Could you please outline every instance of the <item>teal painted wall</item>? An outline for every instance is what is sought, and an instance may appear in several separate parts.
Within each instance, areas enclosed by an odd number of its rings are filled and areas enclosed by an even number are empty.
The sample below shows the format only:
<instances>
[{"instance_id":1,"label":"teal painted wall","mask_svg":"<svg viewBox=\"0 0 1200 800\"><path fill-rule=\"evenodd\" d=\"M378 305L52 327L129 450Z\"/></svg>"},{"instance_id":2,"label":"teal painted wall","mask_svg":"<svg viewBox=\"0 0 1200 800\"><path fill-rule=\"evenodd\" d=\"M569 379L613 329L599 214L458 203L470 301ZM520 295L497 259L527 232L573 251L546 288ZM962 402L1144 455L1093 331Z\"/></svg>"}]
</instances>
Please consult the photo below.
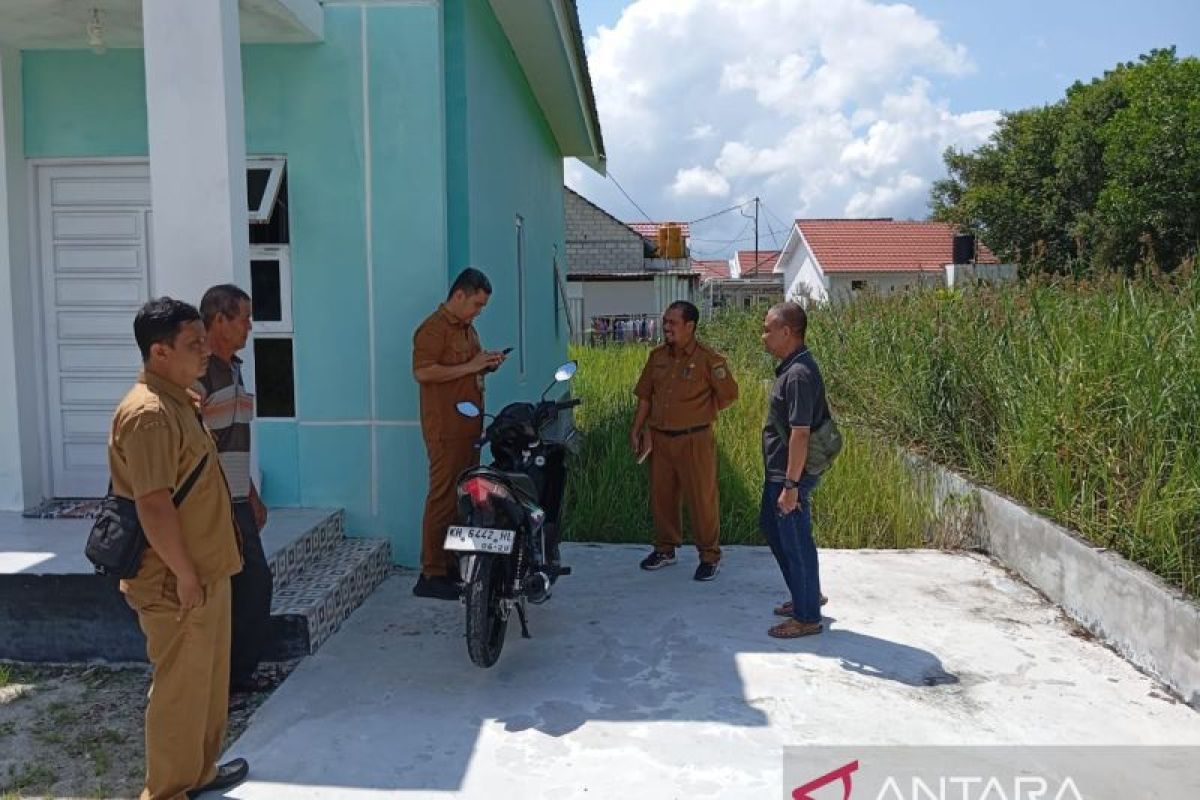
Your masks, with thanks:
<instances>
[{"instance_id":1,"label":"teal painted wall","mask_svg":"<svg viewBox=\"0 0 1200 800\"><path fill-rule=\"evenodd\" d=\"M146 156L148 152L147 117L145 99L145 74L141 50L118 49L99 57L90 51L24 51L22 56L25 138L25 153L30 158L81 156L101 157Z\"/></svg>"},{"instance_id":2,"label":"teal painted wall","mask_svg":"<svg viewBox=\"0 0 1200 800\"><path fill-rule=\"evenodd\" d=\"M445 3L448 212L450 277L467 264L484 269L493 283L494 295L477 325L486 348L518 347L519 339L517 255L515 216L524 217L524 263L526 372L522 378L516 351L488 383L487 403L494 409L509 401L539 394L549 381L554 368L566 358L567 330L565 316L558 308L552 268L556 247L562 269L564 226L562 196L563 175L562 156L509 43L486 0L449 0Z\"/></svg>"},{"instance_id":3,"label":"teal painted wall","mask_svg":"<svg viewBox=\"0 0 1200 800\"><path fill-rule=\"evenodd\" d=\"M248 153L283 154L288 160L297 410L296 420L260 420L255 424L263 493L270 505L344 506L352 534L390 536L398 562L418 562L420 517L426 483L425 458L419 432L417 391L411 376L411 330L444 296L447 257L441 13L437 7L415 5L369 8L337 7L326 9L325 42L311 45L255 45L242 48ZM40 51L24 53L26 155L40 158L148 155L142 51L117 49L100 58L88 51ZM372 305L374 310L374 404L369 338Z\"/></svg>"},{"instance_id":4,"label":"teal painted wall","mask_svg":"<svg viewBox=\"0 0 1200 800\"><path fill-rule=\"evenodd\" d=\"M450 276L470 262L487 270L497 291L478 326L487 347L518 346L515 214L525 218L526 378L522 381L515 356L488 384L490 406L539 393L566 352L566 318L555 328L556 301L551 265L555 246L563 252L562 160L542 113L486 0L449 0L443 5L326 8L325 42L311 45L255 45L242 48L248 153L283 154L288 160L298 419L258 421L256 431L264 495L270 505L344 506L352 534L390 536L397 562L417 564L427 462L418 425L418 394L411 376L411 332L444 297ZM114 50L100 58L87 51L41 51L24 53L25 143L29 158L146 156L148 150L141 50ZM372 366L369 331L374 333L374 370Z\"/></svg>"}]
</instances>

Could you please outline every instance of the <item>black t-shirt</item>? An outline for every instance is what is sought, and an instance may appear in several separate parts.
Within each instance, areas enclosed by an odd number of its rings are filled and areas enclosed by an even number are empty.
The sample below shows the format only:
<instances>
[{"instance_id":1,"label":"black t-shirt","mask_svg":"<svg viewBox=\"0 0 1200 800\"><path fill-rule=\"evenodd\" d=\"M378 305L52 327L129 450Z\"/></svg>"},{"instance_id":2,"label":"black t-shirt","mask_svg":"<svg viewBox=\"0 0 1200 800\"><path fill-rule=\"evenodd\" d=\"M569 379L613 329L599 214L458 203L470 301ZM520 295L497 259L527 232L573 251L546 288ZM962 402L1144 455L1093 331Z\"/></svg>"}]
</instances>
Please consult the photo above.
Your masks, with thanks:
<instances>
[{"instance_id":1,"label":"black t-shirt","mask_svg":"<svg viewBox=\"0 0 1200 800\"><path fill-rule=\"evenodd\" d=\"M790 433L793 427L817 428L830 416L823 380L818 365L807 347L803 347L782 362L776 369L776 377L770 393L767 419L763 431L763 454L767 480L780 482L786 479Z\"/></svg>"}]
</instances>

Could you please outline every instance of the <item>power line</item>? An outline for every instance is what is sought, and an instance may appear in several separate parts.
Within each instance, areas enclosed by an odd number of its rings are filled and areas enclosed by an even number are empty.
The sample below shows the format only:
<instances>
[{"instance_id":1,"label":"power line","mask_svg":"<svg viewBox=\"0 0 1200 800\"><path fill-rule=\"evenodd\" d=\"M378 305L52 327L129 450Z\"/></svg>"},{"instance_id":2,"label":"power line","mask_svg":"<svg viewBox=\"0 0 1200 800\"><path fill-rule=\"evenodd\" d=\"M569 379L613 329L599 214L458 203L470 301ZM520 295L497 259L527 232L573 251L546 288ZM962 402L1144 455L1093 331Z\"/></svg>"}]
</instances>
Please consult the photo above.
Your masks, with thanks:
<instances>
[{"instance_id":1,"label":"power line","mask_svg":"<svg viewBox=\"0 0 1200 800\"><path fill-rule=\"evenodd\" d=\"M653 222L653 219L635 202L616 179L611 170L606 170L606 174L613 182L625 197L643 216L647 222Z\"/></svg>"},{"instance_id":2,"label":"power line","mask_svg":"<svg viewBox=\"0 0 1200 800\"><path fill-rule=\"evenodd\" d=\"M692 220L687 224L694 225L715 218L735 210L741 209L751 201L747 201L694 220Z\"/></svg>"},{"instance_id":3,"label":"power line","mask_svg":"<svg viewBox=\"0 0 1200 800\"><path fill-rule=\"evenodd\" d=\"M737 238L729 240L718 240L700 239L700 241L706 241L715 243L719 246L710 250L712 252L719 252L724 248L741 241L752 240L753 237L742 238L744 234L749 227L752 221L748 220L739 233ZM710 252L709 248L705 248L703 252ZM697 237L692 237L692 241L697 241Z\"/></svg>"},{"instance_id":4,"label":"power line","mask_svg":"<svg viewBox=\"0 0 1200 800\"><path fill-rule=\"evenodd\" d=\"M771 237L776 249L779 249L779 245L778 234L772 229L769 217L763 218L767 226L768 232ZM766 209L765 204L761 208Z\"/></svg>"},{"instance_id":5,"label":"power line","mask_svg":"<svg viewBox=\"0 0 1200 800\"><path fill-rule=\"evenodd\" d=\"M770 216L774 217L777 222L785 229L789 229L794 225L794 221L790 223L786 222L763 203L763 207Z\"/></svg>"}]
</instances>

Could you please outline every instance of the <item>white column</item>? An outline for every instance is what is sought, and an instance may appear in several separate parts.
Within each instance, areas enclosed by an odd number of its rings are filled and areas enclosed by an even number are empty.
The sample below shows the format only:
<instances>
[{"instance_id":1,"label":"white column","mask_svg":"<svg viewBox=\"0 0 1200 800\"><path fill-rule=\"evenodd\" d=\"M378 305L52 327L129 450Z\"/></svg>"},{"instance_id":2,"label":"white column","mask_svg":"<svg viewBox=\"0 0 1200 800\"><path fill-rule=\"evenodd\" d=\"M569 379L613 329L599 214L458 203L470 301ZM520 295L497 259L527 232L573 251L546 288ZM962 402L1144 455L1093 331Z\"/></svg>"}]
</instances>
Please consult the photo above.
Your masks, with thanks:
<instances>
[{"instance_id":1,"label":"white column","mask_svg":"<svg viewBox=\"0 0 1200 800\"><path fill-rule=\"evenodd\" d=\"M27 331L30 323L28 298L27 213L22 127L21 64L19 51L0 47L0 510L21 510L24 506L27 485L23 475L22 440L19 391L37 392L33 384L22 387L18 380L32 381L35 370L18 370L21 351L17 331ZM26 434L26 449L35 440L35 430Z\"/></svg>"},{"instance_id":2,"label":"white column","mask_svg":"<svg viewBox=\"0 0 1200 800\"><path fill-rule=\"evenodd\" d=\"M246 190L244 113L237 0L206 0L202 3L173 0L143 0L144 41L153 222L152 241L151 292L198 304L205 289L217 283L234 282L249 290L248 219Z\"/></svg>"}]
</instances>

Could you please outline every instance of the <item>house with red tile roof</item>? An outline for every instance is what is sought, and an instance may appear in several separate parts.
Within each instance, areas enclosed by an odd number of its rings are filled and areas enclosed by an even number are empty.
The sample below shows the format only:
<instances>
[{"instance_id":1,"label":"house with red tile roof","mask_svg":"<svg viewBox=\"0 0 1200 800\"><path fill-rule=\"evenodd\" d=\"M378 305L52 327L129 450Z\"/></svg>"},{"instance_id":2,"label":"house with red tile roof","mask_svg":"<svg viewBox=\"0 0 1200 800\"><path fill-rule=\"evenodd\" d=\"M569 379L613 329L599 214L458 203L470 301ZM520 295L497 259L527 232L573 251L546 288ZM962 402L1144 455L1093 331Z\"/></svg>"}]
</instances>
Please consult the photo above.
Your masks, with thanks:
<instances>
[{"instance_id":1,"label":"house with red tile roof","mask_svg":"<svg viewBox=\"0 0 1200 800\"><path fill-rule=\"evenodd\" d=\"M730 260L733 277L744 279L769 276L774 273L774 268L781 251L775 250L738 250Z\"/></svg>"},{"instance_id":2,"label":"house with red tile roof","mask_svg":"<svg viewBox=\"0 0 1200 800\"><path fill-rule=\"evenodd\" d=\"M761 303L776 303L783 297L781 276L774 271L780 250L744 250L735 252L731 258L724 260L692 260L692 268L700 277L700 304L706 312L723 307L749 307Z\"/></svg>"},{"instance_id":3,"label":"house with red tile roof","mask_svg":"<svg viewBox=\"0 0 1200 800\"><path fill-rule=\"evenodd\" d=\"M630 339L623 334L632 328L638 331L638 339L657 339L659 319L666 305L676 300L694 300L700 277L692 271L687 259L662 259L657 256L657 223L625 223L572 190L564 186L566 280L565 290L576 341L593 340L598 335L604 338L620 329L624 342Z\"/></svg>"},{"instance_id":4,"label":"house with red tile roof","mask_svg":"<svg viewBox=\"0 0 1200 800\"><path fill-rule=\"evenodd\" d=\"M682 230L682 235L684 239L690 238L690 225L686 222L627 222L628 227L638 233L650 242L652 246L657 246L658 230L665 225L679 225Z\"/></svg>"},{"instance_id":5,"label":"house with red tile roof","mask_svg":"<svg viewBox=\"0 0 1200 800\"><path fill-rule=\"evenodd\" d=\"M727 280L731 278L731 264L729 259L703 260L695 260L691 262L693 271L699 275L702 284L715 280Z\"/></svg>"},{"instance_id":6,"label":"house with red tile roof","mask_svg":"<svg viewBox=\"0 0 1200 800\"><path fill-rule=\"evenodd\" d=\"M1016 266L1001 264L991 250L972 236L960 234L954 226L946 222L875 219L797 219L774 266L774 272L781 274L786 298L803 302L824 302L834 299L851 299L858 293L868 291L887 293L914 287L946 287L972 280L1007 280L1016 278Z\"/></svg>"}]
</instances>

